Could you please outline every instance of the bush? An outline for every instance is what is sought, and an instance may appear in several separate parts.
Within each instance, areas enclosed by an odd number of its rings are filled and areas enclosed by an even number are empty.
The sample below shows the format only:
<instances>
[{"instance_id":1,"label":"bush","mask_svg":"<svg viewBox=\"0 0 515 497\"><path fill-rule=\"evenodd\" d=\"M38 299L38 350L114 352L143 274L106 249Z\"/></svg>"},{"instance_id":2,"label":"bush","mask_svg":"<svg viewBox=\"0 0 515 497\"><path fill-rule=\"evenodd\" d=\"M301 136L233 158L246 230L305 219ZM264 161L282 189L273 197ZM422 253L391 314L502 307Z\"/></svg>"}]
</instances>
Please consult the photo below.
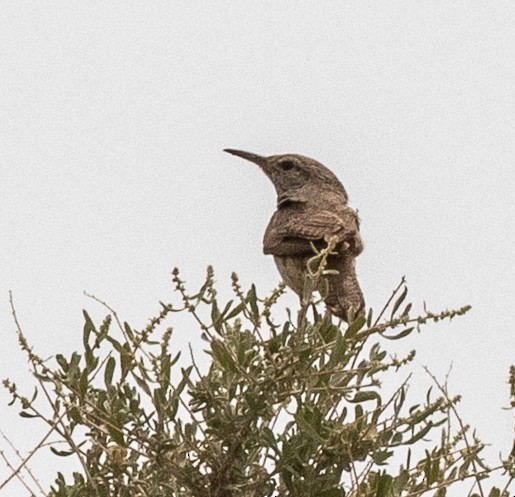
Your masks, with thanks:
<instances>
[{"instance_id":1,"label":"bush","mask_svg":"<svg viewBox=\"0 0 515 497\"><path fill-rule=\"evenodd\" d=\"M415 358L415 350L401 358L394 354L394 343L427 324L465 314L469 308L412 316L411 305L405 302L407 291L403 280L377 317L358 315L349 325L335 324L330 316L319 313L318 302L312 302L312 289L320 288L329 248L313 258L299 314L279 324L272 315L285 287L280 286L265 298L259 298L255 286L243 292L236 275L231 276L235 299L222 305L217 299L212 268L199 291L189 295L177 269L172 278L182 304L161 304L161 312L139 331L120 321L113 309L98 326L84 311L83 350L68 357L57 353L55 360L43 361L31 348L18 324L20 343L30 359L39 394L51 405L52 416L45 416L39 405L40 395L24 398L10 380L3 381L14 402L22 407L21 417L42 419L66 443L67 449L51 446L53 454L78 458L81 470L66 477L59 473L48 495L54 497L166 497L307 496L330 497L444 496L457 482L470 481L470 496L506 496L515 473L514 453L495 468L489 468L482 459L483 444L462 421L456 407L460 397L449 395L446 385L438 382L413 406L406 400L410 377L401 379L400 371ZM173 349L173 329L169 328L157 336L165 320L178 312L192 315L206 344L209 368L202 367L190 348L189 360ZM504 489L487 489L485 479L495 471L504 471L507 481ZM381 380L398 381L393 393L386 394ZM515 369L511 371L511 399L515 408Z\"/></svg>"}]
</instances>

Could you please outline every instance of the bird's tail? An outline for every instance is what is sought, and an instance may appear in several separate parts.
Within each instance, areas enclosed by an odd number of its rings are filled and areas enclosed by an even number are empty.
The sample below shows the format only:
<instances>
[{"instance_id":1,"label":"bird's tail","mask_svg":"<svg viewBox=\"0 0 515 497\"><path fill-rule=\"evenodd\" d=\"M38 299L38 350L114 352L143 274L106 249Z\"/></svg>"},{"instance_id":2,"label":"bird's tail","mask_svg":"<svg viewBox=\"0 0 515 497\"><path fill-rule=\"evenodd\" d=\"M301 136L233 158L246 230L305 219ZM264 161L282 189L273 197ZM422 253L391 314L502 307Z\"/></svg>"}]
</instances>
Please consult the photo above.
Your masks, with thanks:
<instances>
[{"instance_id":1,"label":"bird's tail","mask_svg":"<svg viewBox=\"0 0 515 497\"><path fill-rule=\"evenodd\" d=\"M325 302L331 313L348 322L363 311L365 306L364 297L358 282L355 267L355 259L349 252L328 258L328 269L338 270L338 274L328 275L329 289Z\"/></svg>"}]
</instances>

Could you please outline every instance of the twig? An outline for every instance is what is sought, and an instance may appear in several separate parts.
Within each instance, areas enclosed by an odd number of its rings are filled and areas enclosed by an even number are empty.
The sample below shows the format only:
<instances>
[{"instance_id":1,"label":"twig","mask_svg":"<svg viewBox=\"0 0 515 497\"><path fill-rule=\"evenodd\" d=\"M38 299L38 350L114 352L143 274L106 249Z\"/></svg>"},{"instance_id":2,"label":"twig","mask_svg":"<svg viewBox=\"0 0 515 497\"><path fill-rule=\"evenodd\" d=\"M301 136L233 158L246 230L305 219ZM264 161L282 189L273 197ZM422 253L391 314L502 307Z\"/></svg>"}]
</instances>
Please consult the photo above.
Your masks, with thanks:
<instances>
[{"instance_id":1,"label":"twig","mask_svg":"<svg viewBox=\"0 0 515 497\"><path fill-rule=\"evenodd\" d=\"M72 438L67 432L66 426L62 425L62 432L57 426L61 423L65 413L60 416L54 421L50 421L40 414L32 407L32 408L47 424L51 426L52 431L56 431L67 441L74 451L85 472L98 495L98 492L96 484L92 478L87 465L83 458L79 449L75 444ZM36 360L36 356L31 352L29 354L29 359L32 365L34 373L43 392L54 412L54 416L58 415L51 397L46 388L43 382L37 375L37 369L38 365L46 369L48 369ZM10 300L9 298L12 313L17 330L18 335L25 343L26 340L20 324L18 320L14 304L12 292L9 292Z\"/></svg>"},{"instance_id":2,"label":"twig","mask_svg":"<svg viewBox=\"0 0 515 497\"><path fill-rule=\"evenodd\" d=\"M5 434L0 428L0 434L2 437L8 444L21 461L24 460L19 451ZM34 475L28 466L25 469L42 494L46 493L45 492L38 480ZM2 456L8 465L9 464L5 457L2 452ZM15 469L9 465L10 469Z\"/></svg>"},{"instance_id":3,"label":"twig","mask_svg":"<svg viewBox=\"0 0 515 497\"><path fill-rule=\"evenodd\" d=\"M53 426L41 440L29 453L22 461L17 468L13 471L9 477L0 484L0 490L6 486L9 481L13 479L27 464L28 462L33 456L43 445L51 434L56 430ZM64 412L63 414L61 417L64 417Z\"/></svg>"},{"instance_id":4,"label":"twig","mask_svg":"<svg viewBox=\"0 0 515 497\"><path fill-rule=\"evenodd\" d=\"M424 368L427 373L432 379L444 396L449 402L449 406L456 418L463 434L463 439L465 443L468 453L471 457L471 461L474 471L474 476L476 480L481 497L485 497L479 476L480 472L477 466L475 458L472 456L473 452L467 437L466 432L465 426L453 403L449 397L447 390L440 383L436 378L425 365Z\"/></svg>"},{"instance_id":5,"label":"twig","mask_svg":"<svg viewBox=\"0 0 515 497\"><path fill-rule=\"evenodd\" d=\"M384 314L388 308L393 299L402 286L403 285L405 284L406 280L404 275L401 279L400 283L398 285L393 291L391 295L383 307L375 321L373 325L373 327L377 326L377 325Z\"/></svg>"}]
</instances>

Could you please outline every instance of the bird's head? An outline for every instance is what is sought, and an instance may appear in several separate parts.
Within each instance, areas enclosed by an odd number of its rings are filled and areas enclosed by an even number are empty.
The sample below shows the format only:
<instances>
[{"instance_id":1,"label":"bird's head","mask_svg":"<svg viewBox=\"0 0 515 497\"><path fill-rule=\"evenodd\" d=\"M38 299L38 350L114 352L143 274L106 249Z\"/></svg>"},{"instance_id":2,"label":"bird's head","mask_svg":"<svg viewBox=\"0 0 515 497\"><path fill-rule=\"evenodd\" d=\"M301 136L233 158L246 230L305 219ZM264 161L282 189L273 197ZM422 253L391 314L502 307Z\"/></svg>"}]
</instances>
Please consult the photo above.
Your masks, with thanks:
<instances>
[{"instance_id":1,"label":"bird's head","mask_svg":"<svg viewBox=\"0 0 515 497\"><path fill-rule=\"evenodd\" d=\"M315 160L304 156L293 154L278 155L267 157L263 157L252 153L231 149L224 149L230 154L241 157L258 165L274 184L277 194L279 207L294 202L306 202L319 199L326 191L343 198L343 202L347 202L347 195L342 185L336 176L327 168Z\"/></svg>"}]
</instances>

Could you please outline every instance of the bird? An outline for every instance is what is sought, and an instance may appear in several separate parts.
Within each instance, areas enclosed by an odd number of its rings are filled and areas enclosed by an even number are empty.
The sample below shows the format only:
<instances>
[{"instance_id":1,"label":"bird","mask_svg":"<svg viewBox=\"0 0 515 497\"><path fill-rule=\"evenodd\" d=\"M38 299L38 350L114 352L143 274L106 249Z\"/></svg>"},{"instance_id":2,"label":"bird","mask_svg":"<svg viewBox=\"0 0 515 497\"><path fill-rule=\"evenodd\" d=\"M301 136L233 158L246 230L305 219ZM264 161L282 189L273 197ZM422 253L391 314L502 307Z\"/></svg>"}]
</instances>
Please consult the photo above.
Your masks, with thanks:
<instances>
[{"instance_id":1,"label":"bird","mask_svg":"<svg viewBox=\"0 0 515 497\"><path fill-rule=\"evenodd\" d=\"M286 285L302 298L307 269L307 261L315 255L314 247L318 250L325 248L332 236L336 242L333 253L328 256L326 269L334 270L327 274L328 288L324 300L329 312L348 323L364 311L365 301L356 274L355 259L363 250L363 244L360 232L360 222L356 211L348 206L348 195L342 184L332 171L314 159L296 154L287 154L264 157L253 153L228 148L223 151L258 165L274 185L277 195L277 206L264 233L263 244L264 254L273 256L279 272Z\"/></svg>"}]
</instances>

